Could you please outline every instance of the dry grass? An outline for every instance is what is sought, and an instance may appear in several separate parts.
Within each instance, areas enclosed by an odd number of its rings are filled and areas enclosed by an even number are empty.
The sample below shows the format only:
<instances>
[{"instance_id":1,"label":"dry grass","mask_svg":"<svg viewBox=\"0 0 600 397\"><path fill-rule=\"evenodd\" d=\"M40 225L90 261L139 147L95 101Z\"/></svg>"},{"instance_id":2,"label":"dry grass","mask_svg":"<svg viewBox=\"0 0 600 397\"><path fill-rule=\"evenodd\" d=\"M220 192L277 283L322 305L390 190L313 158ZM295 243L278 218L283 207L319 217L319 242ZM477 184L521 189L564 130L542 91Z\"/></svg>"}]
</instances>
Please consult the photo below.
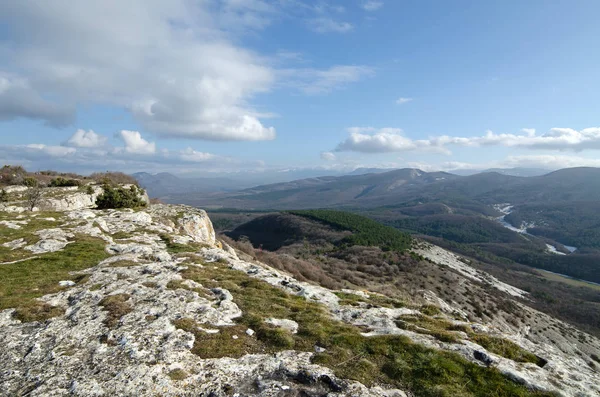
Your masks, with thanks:
<instances>
[{"instance_id":1,"label":"dry grass","mask_svg":"<svg viewBox=\"0 0 600 397\"><path fill-rule=\"evenodd\" d=\"M185 379L189 376L186 371L185 371L181 369L177 369L170 371L168 374L169 378L174 381L180 381Z\"/></svg>"},{"instance_id":2,"label":"dry grass","mask_svg":"<svg viewBox=\"0 0 600 397\"><path fill-rule=\"evenodd\" d=\"M99 304L101 306L107 311L107 316L104 322L108 328L116 328L119 323L121 318L125 315L129 313L133 310L132 306L128 302L130 295L128 294L117 294L115 295L110 295L102 299Z\"/></svg>"}]
</instances>

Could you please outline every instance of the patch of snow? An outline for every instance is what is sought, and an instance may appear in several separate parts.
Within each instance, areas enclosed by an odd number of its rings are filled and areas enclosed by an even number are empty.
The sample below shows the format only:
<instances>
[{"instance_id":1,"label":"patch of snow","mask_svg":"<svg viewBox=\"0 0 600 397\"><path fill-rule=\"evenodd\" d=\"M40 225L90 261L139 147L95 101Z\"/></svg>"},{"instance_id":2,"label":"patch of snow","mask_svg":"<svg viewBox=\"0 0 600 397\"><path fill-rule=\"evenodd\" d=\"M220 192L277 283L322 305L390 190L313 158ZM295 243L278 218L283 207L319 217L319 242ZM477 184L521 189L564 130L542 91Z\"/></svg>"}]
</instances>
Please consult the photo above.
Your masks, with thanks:
<instances>
[{"instance_id":1,"label":"patch of snow","mask_svg":"<svg viewBox=\"0 0 600 397\"><path fill-rule=\"evenodd\" d=\"M566 254L557 250L555 246L548 244L546 244L547 250L548 252L559 255L566 255Z\"/></svg>"}]
</instances>

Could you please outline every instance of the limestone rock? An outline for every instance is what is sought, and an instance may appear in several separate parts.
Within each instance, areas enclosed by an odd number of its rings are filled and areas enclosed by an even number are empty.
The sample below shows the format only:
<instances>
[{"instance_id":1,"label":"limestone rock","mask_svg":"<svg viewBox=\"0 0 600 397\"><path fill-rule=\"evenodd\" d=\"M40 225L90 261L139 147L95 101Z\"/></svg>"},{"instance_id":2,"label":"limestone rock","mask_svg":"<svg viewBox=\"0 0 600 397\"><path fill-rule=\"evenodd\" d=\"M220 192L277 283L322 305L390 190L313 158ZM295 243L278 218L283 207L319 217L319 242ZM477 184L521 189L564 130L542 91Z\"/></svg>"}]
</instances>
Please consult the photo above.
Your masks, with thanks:
<instances>
[{"instance_id":1,"label":"limestone rock","mask_svg":"<svg viewBox=\"0 0 600 397\"><path fill-rule=\"evenodd\" d=\"M288 331L293 334L296 334L298 331L298 327L299 327L298 323L292 320L287 319L267 318L265 321L265 323L272 325L276 327L284 329Z\"/></svg>"},{"instance_id":2,"label":"limestone rock","mask_svg":"<svg viewBox=\"0 0 600 397\"><path fill-rule=\"evenodd\" d=\"M183 279L182 272L191 267L225 265L295 295L320 304L334 319L364 328L364 336L387 335L403 335L425 346L454 352L480 365L492 365L503 373L534 388L553 390L560 389L564 396L599 396L600 375L587 366L585 361L569 349L568 342L561 346L542 341L533 342L528 329L515 330L503 324L480 324L481 332L491 333L501 326L501 336L543 356L549 362L542 368L500 357L469 341L454 343L441 342L433 337L398 328L395 323L399 316L419 313L417 309L342 305L335 292L321 286L299 281L285 273L258 262L241 260L231 247L217 245L210 220L204 211L184 206L152 205L142 211L73 209L58 220L57 227L38 231L39 242L27 247L41 253L60 249L81 233L103 239L109 258L73 276L87 276L76 284L69 279L58 283L65 288L40 298L41 302L64 308L66 313L41 323L22 323L13 317L14 309L0 310L0 396L27 394L32 396L61 395L87 396L128 395L151 396L224 396L230 391L242 396L319 395L337 396L407 397L404 391L377 386L367 387L361 383L337 378L331 369L310 362L315 353L289 350L271 354L248 354L238 358L203 359L193 353L197 332L218 333L225 327L235 326L243 313L230 292L222 285L208 290L198 282ZM431 254L468 277L521 297L519 291L491 279L451 255L434 247ZM187 257L169 253L161 237L165 232L178 244L201 243L207 247ZM106 321L111 311L101 303L107 296L125 295L125 306L116 325L109 328ZM268 318L267 323L296 332L299 324L289 319ZM450 313L452 302L444 302L434 294L424 293L424 299ZM175 326L182 319L190 320L196 329L191 333ZM240 339L255 336L253 329L241 329L236 336ZM15 240L2 244L8 248L23 246L25 240ZM541 314L523 305L519 309L541 318ZM177 370L186 377L176 381L169 375ZM13 221L28 222L29 214ZM323 353L325 348L314 346L314 352ZM368 298L368 293L347 291Z\"/></svg>"}]
</instances>

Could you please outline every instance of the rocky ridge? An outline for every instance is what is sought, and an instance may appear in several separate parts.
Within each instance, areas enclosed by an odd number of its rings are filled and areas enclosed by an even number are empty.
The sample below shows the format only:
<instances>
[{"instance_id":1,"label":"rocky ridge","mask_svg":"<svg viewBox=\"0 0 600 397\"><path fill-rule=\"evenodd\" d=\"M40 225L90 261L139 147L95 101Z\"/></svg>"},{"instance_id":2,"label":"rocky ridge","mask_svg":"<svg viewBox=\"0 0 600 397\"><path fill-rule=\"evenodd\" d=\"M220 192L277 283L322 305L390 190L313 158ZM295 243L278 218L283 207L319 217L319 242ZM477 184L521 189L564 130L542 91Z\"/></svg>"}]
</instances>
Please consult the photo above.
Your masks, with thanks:
<instances>
[{"instance_id":1,"label":"rocky ridge","mask_svg":"<svg viewBox=\"0 0 600 397\"><path fill-rule=\"evenodd\" d=\"M336 376L335 368L315 363L313 357L325 348L315 345L312 352L291 349L204 359L193 351L204 342L198 335L224 334L228 329L236 329L231 340L255 341L255 329L234 327L246 313L240 308L239 296L231 293L219 275L228 272L261 282L322 307L333 320L361 328L363 336L402 335L419 344L435 349L454 352L479 365L491 366L533 389L554 391L565 396L600 396L600 374L576 353L578 347L571 343L552 343L504 323L474 324L463 318L451 302L444 302L431 291L426 295L440 310L436 317L455 326L505 338L543 358L544 365L519 362L500 356L465 338L442 341L432 335L400 326L397 319L421 314L419 307L387 307L373 303L353 305L343 304L339 293L354 294L363 299L373 298L372 293L359 291L333 291L320 286L298 281L284 273L259 262L243 259L230 247L217 240L209 218L204 211L185 206L153 205L143 210L97 210L78 208L52 214L16 211L2 213L1 222L14 233L36 226L29 236L1 242L7 257L25 267L33 257L61 253L79 239L90 238L104 245L105 258L59 282L58 291L38 298L39 303L63 310L60 314L42 321L24 322L15 317L16 309L0 310L0 342L4 347L0 352L0 395L140 395L189 396L259 395L263 396L308 395L407 396L411 392L384 385L370 386ZM422 246L419 252L446 266L453 266L473 277L482 277L492 285L495 281L481 273L471 273L467 264L437 246ZM266 312L269 327L282 329L285 333L296 334L299 324L290 319L272 317ZM205 281L199 282L186 277L186 272L213 272ZM179 325L185 320L195 324L193 332ZM588 335L588 346L598 348L600 342ZM523 294L497 282L497 286L509 293ZM522 309L538 316L542 315L523 305Z\"/></svg>"}]
</instances>

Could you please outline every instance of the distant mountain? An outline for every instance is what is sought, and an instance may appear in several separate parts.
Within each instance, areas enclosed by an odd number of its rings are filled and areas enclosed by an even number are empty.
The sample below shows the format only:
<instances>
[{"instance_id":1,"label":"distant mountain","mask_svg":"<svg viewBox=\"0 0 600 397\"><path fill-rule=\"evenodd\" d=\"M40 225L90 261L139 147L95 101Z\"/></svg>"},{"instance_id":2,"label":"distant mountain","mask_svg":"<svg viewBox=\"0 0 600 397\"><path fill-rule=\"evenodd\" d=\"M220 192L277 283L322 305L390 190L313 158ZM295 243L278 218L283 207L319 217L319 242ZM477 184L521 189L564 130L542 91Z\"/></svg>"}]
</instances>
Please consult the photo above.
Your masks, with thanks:
<instances>
[{"instance_id":1,"label":"distant mountain","mask_svg":"<svg viewBox=\"0 0 600 397\"><path fill-rule=\"evenodd\" d=\"M280 183L309 178L322 177L328 175L342 176L342 172L323 169L284 169L286 170L262 171L248 171L225 173L214 173L212 177L187 176L181 177L168 173L151 174L144 172L140 172L132 174L144 188L148 190L150 196L166 199L173 195L183 195L199 193L219 193L239 190L258 185Z\"/></svg>"},{"instance_id":2,"label":"distant mountain","mask_svg":"<svg viewBox=\"0 0 600 397\"><path fill-rule=\"evenodd\" d=\"M375 205L385 203L396 203L398 195L411 191L418 191L424 186L461 177L443 172L428 173L415 169L400 169L382 173L372 174L321 177L304 179L288 182L259 186L232 193L215 196L176 196L171 199L181 202L194 205L213 206L222 206L234 208L307 208L324 207L340 205L364 204Z\"/></svg>"},{"instance_id":3,"label":"distant mountain","mask_svg":"<svg viewBox=\"0 0 600 397\"><path fill-rule=\"evenodd\" d=\"M253 209L292 209L330 207L367 208L404 205L409 202L413 205L435 202L441 202L451 207L483 213L487 211L482 206L489 208L491 204L504 203L521 204L535 202L551 202L600 200L600 168L573 168L552 172L546 175L531 177L520 177L502 174L495 172L481 173L465 177L443 172L426 172L416 169L401 169L375 174L319 177L259 186L230 193L205 195L170 195L170 201L208 207L219 207Z\"/></svg>"},{"instance_id":4,"label":"distant mountain","mask_svg":"<svg viewBox=\"0 0 600 397\"><path fill-rule=\"evenodd\" d=\"M145 172L140 172L131 175L138 181L141 186L147 190L150 197L167 198L173 195L182 194L220 192L232 191L249 186L237 181L225 178L181 178L169 173L150 174Z\"/></svg>"},{"instance_id":5,"label":"distant mountain","mask_svg":"<svg viewBox=\"0 0 600 397\"><path fill-rule=\"evenodd\" d=\"M453 170L448 172L458 175L465 176L476 175L474 174L495 172L500 174L513 176L528 177L539 176L544 175L552 171L552 170L537 168L492 168L484 170Z\"/></svg>"}]
</instances>

